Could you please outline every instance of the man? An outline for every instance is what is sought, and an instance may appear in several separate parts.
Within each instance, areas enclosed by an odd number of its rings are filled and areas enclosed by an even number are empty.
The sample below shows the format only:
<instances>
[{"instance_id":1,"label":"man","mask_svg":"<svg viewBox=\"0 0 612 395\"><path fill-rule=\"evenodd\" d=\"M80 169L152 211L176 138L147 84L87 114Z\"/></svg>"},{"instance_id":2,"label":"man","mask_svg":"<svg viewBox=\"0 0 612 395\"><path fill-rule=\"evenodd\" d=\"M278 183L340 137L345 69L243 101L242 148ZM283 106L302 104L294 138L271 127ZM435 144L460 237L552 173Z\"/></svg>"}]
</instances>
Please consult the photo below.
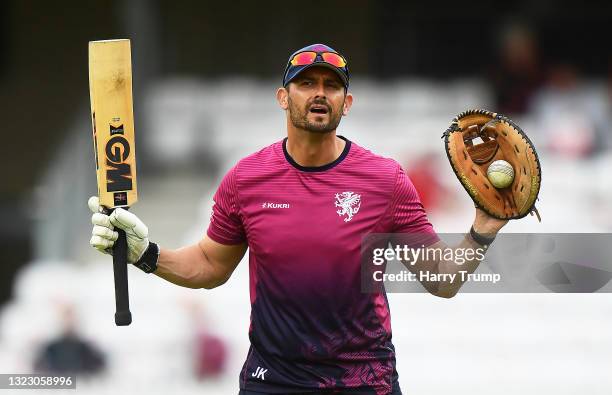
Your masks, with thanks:
<instances>
[{"instance_id":1,"label":"man","mask_svg":"<svg viewBox=\"0 0 612 395\"><path fill-rule=\"evenodd\" d=\"M70 305L62 305L60 310L62 331L59 336L45 343L36 355L34 363L34 370L42 374L54 374L58 375L75 374L81 376L95 376L104 373L106 366L106 356L93 342L83 336L79 333L75 308Z\"/></svg>"},{"instance_id":2,"label":"man","mask_svg":"<svg viewBox=\"0 0 612 395\"><path fill-rule=\"evenodd\" d=\"M91 245L108 253L116 238L115 226L126 230L129 247L129 262L178 285L194 288L214 288L226 282L249 247L251 314L249 334L251 346L240 376L240 394L342 393L347 394L400 394L391 334L389 308L384 291L368 293L360 292L360 251L362 235L373 233L421 234L427 245L442 246L426 216L415 189L397 162L376 155L335 133L341 117L348 114L353 101L349 88L349 73L345 58L326 45L316 44L301 49L290 56L276 99L287 117L287 137L242 160L226 174L214 197L215 203L208 232L199 243L176 250L160 249L148 240L148 228L133 214L119 208L109 216L100 213L96 198L89 199L94 227ZM460 246L478 246L473 237L482 243L491 241L479 234L494 234L506 223L477 210L471 238L467 237ZM446 298L454 295L461 284L439 281L424 284L430 292ZM414 271L456 272L457 268L444 262L422 261L410 267ZM474 271L478 262L467 262L461 270Z\"/></svg>"}]
</instances>

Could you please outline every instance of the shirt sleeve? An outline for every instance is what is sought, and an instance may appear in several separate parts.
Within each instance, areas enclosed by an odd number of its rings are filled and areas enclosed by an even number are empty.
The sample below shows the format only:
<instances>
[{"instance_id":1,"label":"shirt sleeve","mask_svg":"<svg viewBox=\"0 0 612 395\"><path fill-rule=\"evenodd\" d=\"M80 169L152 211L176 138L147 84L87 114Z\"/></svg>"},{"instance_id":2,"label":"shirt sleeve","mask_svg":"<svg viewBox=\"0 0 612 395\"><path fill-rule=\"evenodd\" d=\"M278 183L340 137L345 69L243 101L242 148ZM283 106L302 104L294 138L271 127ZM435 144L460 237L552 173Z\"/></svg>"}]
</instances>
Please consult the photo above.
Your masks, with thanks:
<instances>
[{"instance_id":1,"label":"shirt sleeve","mask_svg":"<svg viewBox=\"0 0 612 395\"><path fill-rule=\"evenodd\" d=\"M241 243L245 241L246 237L241 216L239 210L239 206L236 183L236 167L233 167L225 176L219 186L213 198L214 202L210 223L206 234L213 240L219 243L227 245L232 245Z\"/></svg>"},{"instance_id":2,"label":"shirt sleeve","mask_svg":"<svg viewBox=\"0 0 612 395\"><path fill-rule=\"evenodd\" d=\"M408 176L398 164L398 171L391 209L392 223L391 229L394 234L396 240L401 239L407 244L428 246L440 240L429 221L426 213L416 189Z\"/></svg>"}]
</instances>

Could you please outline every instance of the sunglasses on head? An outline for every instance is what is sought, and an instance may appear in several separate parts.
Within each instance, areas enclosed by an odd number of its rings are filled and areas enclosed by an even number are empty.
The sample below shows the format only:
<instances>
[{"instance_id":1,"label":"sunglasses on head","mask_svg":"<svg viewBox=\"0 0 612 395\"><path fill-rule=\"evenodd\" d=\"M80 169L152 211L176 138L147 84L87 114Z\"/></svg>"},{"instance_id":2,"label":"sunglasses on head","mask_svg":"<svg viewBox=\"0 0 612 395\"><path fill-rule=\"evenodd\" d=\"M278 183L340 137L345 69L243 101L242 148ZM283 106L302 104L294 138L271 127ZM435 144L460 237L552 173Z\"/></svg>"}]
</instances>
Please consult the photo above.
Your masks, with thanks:
<instances>
[{"instance_id":1,"label":"sunglasses on head","mask_svg":"<svg viewBox=\"0 0 612 395\"><path fill-rule=\"evenodd\" d=\"M346 67L347 63L345 59L337 53L329 52L324 52L306 51L295 54L289 63L293 66L300 66L312 64L316 61L318 57L325 62L339 68L343 68Z\"/></svg>"}]
</instances>

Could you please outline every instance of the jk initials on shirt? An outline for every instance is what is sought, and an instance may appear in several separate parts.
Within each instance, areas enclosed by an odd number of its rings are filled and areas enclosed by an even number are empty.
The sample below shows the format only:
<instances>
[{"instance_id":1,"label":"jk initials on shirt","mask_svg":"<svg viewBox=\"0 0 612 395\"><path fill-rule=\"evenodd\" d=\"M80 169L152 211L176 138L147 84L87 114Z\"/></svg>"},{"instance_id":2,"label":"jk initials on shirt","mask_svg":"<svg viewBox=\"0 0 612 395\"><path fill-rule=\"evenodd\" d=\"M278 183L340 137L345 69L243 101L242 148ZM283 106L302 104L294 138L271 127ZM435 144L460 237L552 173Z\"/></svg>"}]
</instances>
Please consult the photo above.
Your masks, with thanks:
<instances>
[{"instance_id":1,"label":"jk initials on shirt","mask_svg":"<svg viewBox=\"0 0 612 395\"><path fill-rule=\"evenodd\" d=\"M254 377L263 380L261 381L265 380L265 378L264 376L268 369L264 369L258 366L255 372L253 374L252 372L252 377Z\"/></svg>"}]
</instances>

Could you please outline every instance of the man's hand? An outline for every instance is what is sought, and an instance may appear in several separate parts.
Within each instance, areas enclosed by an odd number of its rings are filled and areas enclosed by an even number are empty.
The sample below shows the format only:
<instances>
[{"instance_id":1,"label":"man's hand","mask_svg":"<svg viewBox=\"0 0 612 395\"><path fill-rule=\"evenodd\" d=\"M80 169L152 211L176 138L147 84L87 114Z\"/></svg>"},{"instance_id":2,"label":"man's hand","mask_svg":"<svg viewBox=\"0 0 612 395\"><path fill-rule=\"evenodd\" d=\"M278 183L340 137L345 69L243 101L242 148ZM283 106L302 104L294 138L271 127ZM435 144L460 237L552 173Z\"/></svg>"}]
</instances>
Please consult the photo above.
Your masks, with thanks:
<instances>
[{"instance_id":1,"label":"man's hand","mask_svg":"<svg viewBox=\"0 0 612 395\"><path fill-rule=\"evenodd\" d=\"M509 220L503 219L498 219L488 214L483 210L477 207L476 206L476 210L475 219L473 225L474 230L479 234L486 235L495 236L501 228L507 224Z\"/></svg>"},{"instance_id":2,"label":"man's hand","mask_svg":"<svg viewBox=\"0 0 612 395\"><path fill-rule=\"evenodd\" d=\"M146 250L149 244L148 235L148 228L137 216L121 208L117 208L109 215L105 214L100 206L98 197L94 196L88 200L88 206L93 213L91 220L93 226L90 244L95 248L101 252L112 255L112 248L118 236L115 227L125 230L128 246L128 263L135 263L140 259Z\"/></svg>"}]
</instances>

